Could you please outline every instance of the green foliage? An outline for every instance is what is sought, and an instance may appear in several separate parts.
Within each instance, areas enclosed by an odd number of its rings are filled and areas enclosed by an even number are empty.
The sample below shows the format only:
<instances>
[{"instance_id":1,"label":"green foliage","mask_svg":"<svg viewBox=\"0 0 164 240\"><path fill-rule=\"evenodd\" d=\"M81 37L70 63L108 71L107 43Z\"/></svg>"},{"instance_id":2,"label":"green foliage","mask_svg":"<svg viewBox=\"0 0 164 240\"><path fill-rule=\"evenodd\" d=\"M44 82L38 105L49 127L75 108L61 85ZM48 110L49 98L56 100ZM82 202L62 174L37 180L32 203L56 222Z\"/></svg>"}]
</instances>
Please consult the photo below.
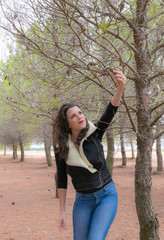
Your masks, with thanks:
<instances>
[{"instance_id":1,"label":"green foliage","mask_svg":"<svg viewBox=\"0 0 164 240\"><path fill-rule=\"evenodd\" d=\"M100 27L104 33L106 31L108 24L109 23L104 20L106 19L102 19L101 24L100 22Z\"/></svg>"}]
</instances>

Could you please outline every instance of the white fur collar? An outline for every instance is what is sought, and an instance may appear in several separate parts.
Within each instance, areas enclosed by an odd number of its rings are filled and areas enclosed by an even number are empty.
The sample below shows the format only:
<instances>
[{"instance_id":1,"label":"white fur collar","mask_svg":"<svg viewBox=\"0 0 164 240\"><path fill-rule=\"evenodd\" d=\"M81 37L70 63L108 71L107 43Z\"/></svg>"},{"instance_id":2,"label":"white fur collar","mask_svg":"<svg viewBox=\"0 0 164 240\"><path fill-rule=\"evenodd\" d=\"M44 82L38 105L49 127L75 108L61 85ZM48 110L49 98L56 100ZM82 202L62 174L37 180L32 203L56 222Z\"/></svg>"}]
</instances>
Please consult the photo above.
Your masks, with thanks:
<instances>
[{"instance_id":1,"label":"white fur collar","mask_svg":"<svg viewBox=\"0 0 164 240\"><path fill-rule=\"evenodd\" d=\"M91 121L88 121L89 125L89 128L85 138L91 135L97 128Z\"/></svg>"},{"instance_id":2,"label":"white fur collar","mask_svg":"<svg viewBox=\"0 0 164 240\"><path fill-rule=\"evenodd\" d=\"M77 150L75 146L71 140L71 135L69 135L69 139L68 143L69 147L69 153L68 157L67 162L68 165L82 167L87 169L91 172L93 173L97 171L93 166L88 160L85 155L83 151L83 143L85 139L89 136L97 129L93 123L89 121L88 120L89 126L89 127L88 131L86 135L82 140L79 147L79 151Z\"/></svg>"}]
</instances>

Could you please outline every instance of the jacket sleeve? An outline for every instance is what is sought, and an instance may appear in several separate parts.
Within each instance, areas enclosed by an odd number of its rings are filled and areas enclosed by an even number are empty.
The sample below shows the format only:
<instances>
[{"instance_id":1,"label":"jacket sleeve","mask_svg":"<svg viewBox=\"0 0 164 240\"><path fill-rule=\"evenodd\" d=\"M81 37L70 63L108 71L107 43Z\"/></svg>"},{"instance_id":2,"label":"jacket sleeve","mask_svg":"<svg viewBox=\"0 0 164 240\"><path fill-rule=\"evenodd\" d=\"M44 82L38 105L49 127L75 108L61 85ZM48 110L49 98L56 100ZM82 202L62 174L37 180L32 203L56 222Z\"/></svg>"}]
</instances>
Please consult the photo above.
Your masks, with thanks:
<instances>
[{"instance_id":1,"label":"jacket sleeve","mask_svg":"<svg viewBox=\"0 0 164 240\"><path fill-rule=\"evenodd\" d=\"M58 188L63 188L67 189L67 176L66 167L66 163L64 159L60 159L59 154L60 153L55 153L55 158L56 162L57 172L58 186L57 184Z\"/></svg>"},{"instance_id":2,"label":"jacket sleeve","mask_svg":"<svg viewBox=\"0 0 164 240\"><path fill-rule=\"evenodd\" d=\"M108 127L113 118L117 111L118 107L112 105L111 102L110 102L107 107L105 111L98 122L94 125L98 128L97 129L95 132L99 139L102 140L102 137L104 133Z\"/></svg>"}]
</instances>

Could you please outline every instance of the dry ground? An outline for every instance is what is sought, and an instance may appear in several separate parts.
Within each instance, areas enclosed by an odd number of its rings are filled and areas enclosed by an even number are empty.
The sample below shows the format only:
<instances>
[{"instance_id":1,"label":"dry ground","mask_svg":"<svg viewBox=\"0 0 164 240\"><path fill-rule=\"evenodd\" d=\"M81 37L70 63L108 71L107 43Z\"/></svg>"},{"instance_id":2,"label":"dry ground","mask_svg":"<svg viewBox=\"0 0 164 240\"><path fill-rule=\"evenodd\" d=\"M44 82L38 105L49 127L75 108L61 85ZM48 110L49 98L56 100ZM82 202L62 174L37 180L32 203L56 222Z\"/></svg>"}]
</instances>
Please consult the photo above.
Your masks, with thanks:
<instances>
[{"instance_id":1,"label":"dry ground","mask_svg":"<svg viewBox=\"0 0 164 240\"><path fill-rule=\"evenodd\" d=\"M0 152L0 240L73 240L72 231L72 209L75 192L69 179L69 187L67 197L67 215L68 231L60 232L57 227L57 222L59 210L58 205L58 199L55 198L55 184L54 180L55 168L55 164L51 167L47 167L45 159L44 153L40 152L27 152L24 163L19 162L19 158L13 161L11 153L4 156ZM113 176L118 191L119 199L119 206L117 215L106 239L109 240L139 240L139 229L138 220L136 214L134 198L134 167L135 163L133 159L128 159L128 165L126 168L122 168L120 158L116 158L115 160ZM155 165L156 162L153 156L153 164L154 166L152 174L152 196L154 208L158 215L160 225L159 234L161 240L164 240L164 172L158 173L157 174Z\"/></svg>"}]
</instances>

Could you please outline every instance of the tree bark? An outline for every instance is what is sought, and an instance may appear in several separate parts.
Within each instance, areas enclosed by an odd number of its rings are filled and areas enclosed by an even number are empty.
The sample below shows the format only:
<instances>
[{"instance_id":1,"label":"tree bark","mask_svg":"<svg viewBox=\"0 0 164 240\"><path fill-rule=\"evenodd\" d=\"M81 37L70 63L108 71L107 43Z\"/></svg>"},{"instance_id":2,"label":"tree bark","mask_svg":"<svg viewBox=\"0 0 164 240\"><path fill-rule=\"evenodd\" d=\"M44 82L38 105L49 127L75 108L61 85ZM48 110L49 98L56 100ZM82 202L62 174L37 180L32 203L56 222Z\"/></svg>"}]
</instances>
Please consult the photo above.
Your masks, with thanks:
<instances>
[{"instance_id":1,"label":"tree bark","mask_svg":"<svg viewBox=\"0 0 164 240\"><path fill-rule=\"evenodd\" d=\"M21 153L21 157L20 161L23 162L24 160L24 148L22 138L20 134L19 138L19 142Z\"/></svg>"},{"instance_id":2,"label":"tree bark","mask_svg":"<svg viewBox=\"0 0 164 240\"><path fill-rule=\"evenodd\" d=\"M161 138L160 137L156 139L156 148L157 162L157 171L163 171L163 160L161 150ZM159 125L157 125L157 134L160 130L159 129Z\"/></svg>"},{"instance_id":3,"label":"tree bark","mask_svg":"<svg viewBox=\"0 0 164 240\"><path fill-rule=\"evenodd\" d=\"M152 205L151 194L151 183L152 185L151 176L152 162L151 158L153 137L152 136L152 129L150 126L150 121L151 119L148 95L149 81L148 82L149 65L150 55L148 51L147 42L147 34L146 36L147 23L146 8L147 4L146 1L137 0L136 17L135 21L136 29L134 32L134 36L135 48L137 49L137 53L135 53L135 58L137 70L139 78L135 80L136 87L137 109L137 124L138 122L137 131L137 153L135 171L135 196L136 208L140 226L140 240L159 240L158 231L159 226L157 217Z\"/></svg>"},{"instance_id":4,"label":"tree bark","mask_svg":"<svg viewBox=\"0 0 164 240\"><path fill-rule=\"evenodd\" d=\"M157 161L157 171L163 171L163 160L161 150L161 138L158 138L156 141L156 147Z\"/></svg>"},{"instance_id":5,"label":"tree bark","mask_svg":"<svg viewBox=\"0 0 164 240\"><path fill-rule=\"evenodd\" d=\"M6 154L6 145L4 145L4 157Z\"/></svg>"},{"instance_id":6,"label":"tree bark","mask_svg":"<svg viewBox=\"0 0 164 240\"><path fill-rule=\"evenodd\" d=\"M135 157L134 148L133 144L133 140L131 138L130 141L131 149L132 159L136 158Z\"/></svg>"},{"instance_id":7,"label":"tree bark","mask_svg":"<svg viewBox=\"0 0 164 240\"><path fill-rule=\"evenodd\" d=\"M51 153L51 145L50 145L45 141L44 140L44 144L45 150L46 158L48 166L52 166L52 162Z\"/></svg>"},{"instance_id":8,"label":"tree bark","mask_svg":"<svg viewBox=\"0 0 164 240\"><path fill-rule=\"evenodd\" d=\"M106 132L107 144L107 154L106 159L107 165L110 171L111 175L112 175L113 170L114 156L114 143L113 132L113 128L111 127L109 127Z\"/></svg>"},{"instance_id":9,"label":"tree bark","mask_svg":"<svg viewBox=\"0 0 164 240\"><path fill-rule=\"evenodd\" d=\"M158 233L158 228L159 226L157 217L155 213L152 205L151 194L151 181L152 183L151 174L151 155L152 151L151 144L151 130L149 130L146 126L143 130L143 126L141 129L142 129L139 133L140 135L137 140L137 145L138 145L136 161L135 174L135 199L137 212L140 225L140 239L143 240L159 240Z\"/></svg>"},{"instance_id":10,"label":"tree bark","mask_svg":"<svg viewBox=\"0 0 164 240\"><path fill-rule=\"evenodd\" d=\"M14 141L13 146L13 159L17 159L17 145Z\"/></svg>"},{"instance_id":11,"label":"tree bark","mask_svg":"<svg viewBox=\"0 0 164 240\"><path fill-rule=\"evenodd\" d=\"M120 133L120 137L121 147L122 161L122 166L124 166L124 168L127 164L126 154L124 144L124 135L121 131Z\"/></svg>"},{"instance_id":12,"label":"tree bark","mask_svg":"<svg viewBox=\"0 0 164 240\"><path fill-rule=\"evenodd\" d=\"M124 143L124 122L125 120L123 115L120 115L120 143L121 147L122 161L122 166L126 166L127 165L126 156L125 148Z\"/></svg>"}]
</instances>

